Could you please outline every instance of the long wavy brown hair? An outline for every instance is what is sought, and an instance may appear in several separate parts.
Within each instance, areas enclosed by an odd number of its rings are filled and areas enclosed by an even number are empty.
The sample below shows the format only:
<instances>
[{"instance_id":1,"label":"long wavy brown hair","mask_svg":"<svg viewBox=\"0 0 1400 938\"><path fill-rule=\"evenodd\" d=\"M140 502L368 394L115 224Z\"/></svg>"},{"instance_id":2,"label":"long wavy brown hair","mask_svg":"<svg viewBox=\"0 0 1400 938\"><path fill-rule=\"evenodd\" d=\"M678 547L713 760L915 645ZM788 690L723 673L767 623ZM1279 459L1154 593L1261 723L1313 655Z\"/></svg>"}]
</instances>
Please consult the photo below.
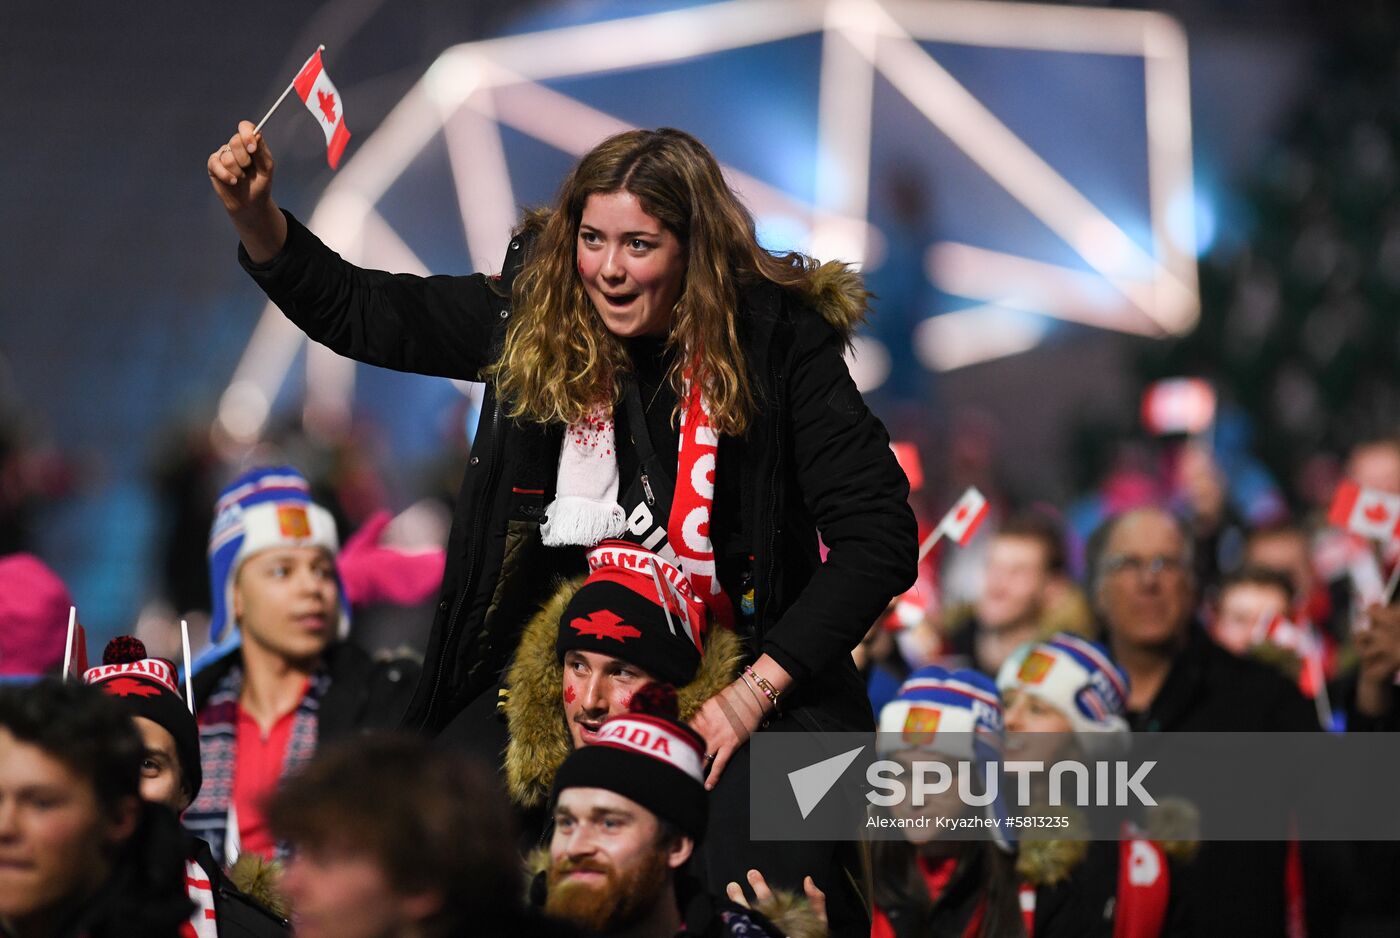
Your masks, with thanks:
<instances>
[{"instance_id":1,"label":"long wavy brown hair","mask_svg":"<svg viewBox=\"0 0 1400 938\"><path fill-rule=\"evenodd\" d=\"M667 344L678 351L668 379L682 408L686 370L702 389L715 429L730 436L743 434L755 412L755 397L740 346L736 317L740 285L765 280L809 298L823 283L856 276L841 264L820 265L800 253L770 253L758 244L753 217L726 183L716 159L697 139L677 129L634 130L610 137L586 154L562 185L555 207L532 212L523 226L534 242L513 288L513 314L501 357L490 370L510 417L540 422L581 423L597 406L610 407L619 398L621 377L632 368L622 343L608 331L586 295L577 272L577 234L588 196L626 191L680 240L687 263L682 289L675 306Z\"/></svg>"}]
</instances>

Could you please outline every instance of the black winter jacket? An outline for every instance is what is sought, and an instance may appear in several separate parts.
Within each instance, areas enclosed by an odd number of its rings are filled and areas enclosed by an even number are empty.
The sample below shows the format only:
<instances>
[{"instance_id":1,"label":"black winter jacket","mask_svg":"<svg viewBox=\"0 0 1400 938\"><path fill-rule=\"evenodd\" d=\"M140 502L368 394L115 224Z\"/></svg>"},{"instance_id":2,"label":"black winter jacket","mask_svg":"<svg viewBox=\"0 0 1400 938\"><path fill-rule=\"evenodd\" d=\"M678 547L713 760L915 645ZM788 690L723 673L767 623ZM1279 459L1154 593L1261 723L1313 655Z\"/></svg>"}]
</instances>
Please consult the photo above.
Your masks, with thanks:
<instances>
[{"instance_id":1,"label":"black winter jacket","mask_svg":"<svg viewBox=\"0 0 1400 938\"><path fill-rule=\"evenodd\" d=\"M760 411L744 438L721 438L713 527L717 546L740 537L752 558L756 612L750 630L753 656L767 652L799 682L784 710L812 728L869 729L874 718L849 654L891 598L909 587L915 579L917 534L904 475L889 449L887 432L862 401L841 356L853 322L842 322L826 308L809 311L776 286L764 283L742 288L738 325ZM581 550L545 548L537 535L545 506L552 502L563 428L509 420L488 382L481 420L456 506L441 597L430 635L421 681L404 724L434 735L481 695L497 686L529 615L552 594L559 578L584 571ZM266 264L254 265L240 246L240 261L263 290L306 335L346 357L396 370L475 381L498 356L511 312L508 285L528 249L522 238L513 239L505 264L507 277L395 275L349 265L288 214L288 239L281 253ZM830 551L824 564L819 561L817 531ZM721 580L733 595L737 585L721 566Z\"/></svg>"},{"instance_id":2,"label":"black winter jacket","mask_svg":"<svg viewBox=\"0 0 1400 938\"><path fill-rule=\"evenodd\" d=\"M254 899L237 888L214 858L207 842L192 834L188 834L186 843L187 859L193 861L206 873L214 899L215 920L219 938L286 938L291 935L290 923L272 912Z\"/></svg>"},{"instance_id":3,"label":"black winter jacket","mask_svg":"<svg viewBox=\"0 0 1400 938\"><path fill-rule=\"evenodd\" d=\"M1099 840L1088 843L1084 858L1068 871L1065 880L1036 887L1033 938L1113 938L1121 917L1130 916L1132 899L1121 895L1121 842ZM1184 900L1169 891L1166 914L1158 935L1164 938L1189 938L1192 934ZM1166 868L1157 875L1166 876L1170 891L1180 868L1168 859Z\"/></svg>"},{"instance_id":4,"label":"black winter jacket","mask_svg":"<svg viewBox=\"0 0 1400 938\"><path fill-rule=\"evenodd\" d=\"M1132 715L1134 732L1304 732L1318 730L1315 711L1293 683L1271 667L1255 660L1237 657L1215 644L1198 624L1191 625L1187 643L1174 662L1160 691L1145 712ZM1282 936L1285 932L1285 843L1232 842L1203 844L1195 860L1183 866L1173 894L1187 904L1191 934L1206 936Z\"/></svg>"}]
</instances>

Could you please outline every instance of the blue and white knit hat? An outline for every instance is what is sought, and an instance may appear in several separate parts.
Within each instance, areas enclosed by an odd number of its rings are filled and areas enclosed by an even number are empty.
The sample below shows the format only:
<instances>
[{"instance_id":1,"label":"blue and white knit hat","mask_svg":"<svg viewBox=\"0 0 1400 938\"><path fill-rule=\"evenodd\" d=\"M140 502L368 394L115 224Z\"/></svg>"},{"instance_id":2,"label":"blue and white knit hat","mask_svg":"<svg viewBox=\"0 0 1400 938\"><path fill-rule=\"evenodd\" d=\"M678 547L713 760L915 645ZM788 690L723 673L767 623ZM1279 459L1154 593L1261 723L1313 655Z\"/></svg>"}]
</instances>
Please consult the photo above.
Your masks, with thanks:
<instances>
[{"instance_id":1,"label":"blue and white knit hat","mask_svg":"<svg viewBox=\"0 0 1400 938\"><path fill-rule=\"evenodd\" d=\"M257 468L241 475L222 492L218 500L208 548L213 609L210 627L211 648L204 652L194 666L195 670L239 646L239 636L233 612L233 585L243 561L257 552L276 547L323 547L335 556L340 548L335 521L328 511L311 500L309 482L293 467L281 466ZM349 631L349 612L337 572L341 609L337 633L342 639Z\"/></svg>"},{"instance_id":2,"label":"blue and white knit hat","mask_svg":"<svg viewBox=\"0 0 1400 938\"><path fill-rule=\"evenodd\" d=\"M1002 746L1003 728L1002 707L996 686L987 676L968 668L950 672L938 666L927 666L913 672L898 690L896 698L881 709L878 727L880 748L886 752L914 748L938 752L958 758L990 761L998 758Z\"/></svg>"},{"instance_id":3,"label":"blue and white knit hat","mask_svg":"<svg viewBox=\"0 0 1400 938\"><path fill-rule=\"evenodd\" d=\"M901 686L895 699L882 708L879 715L877 745L882 753L919 749L961 760L968 760L979 766L989 762L1000 762L1004 730L1002 705L996 686L990 678L969 668L950 672L938 666L926 666L913 672ZM1005 823L1007 812L1001 794L986 809L988 816L998 822L992 830L994 841L1004 849L1011 850L1014 841Z\"/></svg>"},{"instance_id":4,"label":"blue and white knit hat","mask_svg":"<svg viewBox=\"0 0 1400 938\"><path fill-rule=\"evenodd\" d=\"M1003 694L1012 689L1035 696L1064 714L1076 734L1127 733L1129 728L1124 716L1129 690L1128 678L1101 645L1062 631L1047 641L1027 643L1014 651L1001 666L996 685Z\"/></svg>"}]
</instances>

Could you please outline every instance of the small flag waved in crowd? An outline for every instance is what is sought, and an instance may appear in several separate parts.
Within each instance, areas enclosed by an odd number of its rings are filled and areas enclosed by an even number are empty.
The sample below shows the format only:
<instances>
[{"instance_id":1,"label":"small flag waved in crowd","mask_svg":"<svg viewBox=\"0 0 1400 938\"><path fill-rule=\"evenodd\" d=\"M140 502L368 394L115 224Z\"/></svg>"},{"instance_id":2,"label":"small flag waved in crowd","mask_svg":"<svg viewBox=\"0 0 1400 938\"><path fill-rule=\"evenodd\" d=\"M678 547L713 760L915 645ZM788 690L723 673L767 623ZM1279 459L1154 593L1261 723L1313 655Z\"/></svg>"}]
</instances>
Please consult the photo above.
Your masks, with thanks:
<instances>
[{"instance_id":1,"label":"small flag waved in crowd","mask_svg":"<svg viewBox=\"0 0 1400 938\"><path fill-rule=\"evenodd\" d=\"M343 104L335 86L323 66L320 48L316 53L309 59L293 82L296 92L308 109L321 125L327 144L327 160L332 169L336 168L350 137L344 118Z\"/></svg>"},{"instance_id":2,"label":"small flag waved in crowd","mask_svg":"<svg viewBox=\"0 0 1400 938\"><path fill-rule=\"evenodd\" d=\"M1344 480L1338 487L1331 506L1328 517L1330 523L1356 534L1385 542L1400 536L1400 496L1363 487L1351 480Z\"/></svg>"},{"instance_id":3,"label":"small flag waved in crowd","mask_svg":"<svg viewBox=\"0 0 1400 938\"><path fill-rule=\"evenodd\" d=\"M988 512L988 501L975 486L970 486L920 546L919 557L920 562L927 556L939 539L945 536L964 547L969 543Z\"/></svg>"},{"instance_id":4,"label":"small flag waved in crowd","mask_svg":"<svg viewBox=\"0 0 1400 938\"><path fill-rule=\"evenodd\" d=\"M948 538L965 547L969 542L988 513L988 501L977 488L970 486L940 522L940 527Z\"/></svg>"},{"instance_id":5,"label":"small flag waved in crowd","mask_svg":"<svg viewBox=\"0 0 1400 938\"><path fill-rule=\"evenodd\" d=\"M343 102L339 93L324 68L321 55L325 46L319 46L315 53L308 59L294 79L255 127L255 134L259 131L293 89L321 126L326 139L328 164L332 169L336 168L351 135L345 123Z\"/></svg>"},{"instance_id":6,"label":"small flag waved in crowd","mask_svg":"<svg viewBox=\"0 0 1400 938\"><path fill-rule=\"evenodd\" d=\"M1185 434L1194 436L1205 432L1213 425L1216 408L1216 394L1208 382L1198 378L1175 378L1156 382L1147 389L1142 400L1142 419L1147 430L1156 435Z\"/></svg>"}]
</instances>

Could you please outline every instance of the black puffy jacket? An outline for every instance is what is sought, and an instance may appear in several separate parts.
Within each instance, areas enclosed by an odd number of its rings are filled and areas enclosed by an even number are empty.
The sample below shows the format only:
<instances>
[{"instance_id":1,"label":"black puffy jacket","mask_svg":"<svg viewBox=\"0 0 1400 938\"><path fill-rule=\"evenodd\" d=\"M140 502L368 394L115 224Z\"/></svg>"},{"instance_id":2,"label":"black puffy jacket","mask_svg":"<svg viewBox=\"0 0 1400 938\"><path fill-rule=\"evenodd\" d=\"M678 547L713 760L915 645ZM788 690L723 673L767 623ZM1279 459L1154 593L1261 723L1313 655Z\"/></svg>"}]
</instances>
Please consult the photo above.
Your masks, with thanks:
<instances>
[{"instance_id":1,"label":"black puffy jacket","mask_svg":"<svg viewBox=\"0 0 1400 938\"><path fill-rule=\"evenodd\" d=\"M716 546L741 540L752 558L756 613L747 629L754 656L767 652L799 682L784 710L810 728L870 729L874 718L849 654L891 598L915 581L917 528L907 501L909 484L891 452L885 427L866 408L841 355L864 303L851 303L850 283L835 279L820 290L813 309L771 283L742 288L737 323L760 410L744 438L722 437L718 459L714 526ZM404 724L434 735L498 684L529 615L552 593L559 577L584 571L581 550L544 547L537 533L544 509L552 500L563 428L508 420L488 382L481 420L455 509L442 594L429 637L423 674ZM527 251L523 238L515 238L505 261L506 277L397 275L359 268L346 262L288 214L288 238L277 258L254 265L240 246L240 262L264 291L310 338L349 358L401 371L475 381L498 356L510 316L509 283ZM721 566L721 579L732 594L737 586ZM829 552L824 563L819 560L818 531Z\"/></svg>"}]
</instances>

